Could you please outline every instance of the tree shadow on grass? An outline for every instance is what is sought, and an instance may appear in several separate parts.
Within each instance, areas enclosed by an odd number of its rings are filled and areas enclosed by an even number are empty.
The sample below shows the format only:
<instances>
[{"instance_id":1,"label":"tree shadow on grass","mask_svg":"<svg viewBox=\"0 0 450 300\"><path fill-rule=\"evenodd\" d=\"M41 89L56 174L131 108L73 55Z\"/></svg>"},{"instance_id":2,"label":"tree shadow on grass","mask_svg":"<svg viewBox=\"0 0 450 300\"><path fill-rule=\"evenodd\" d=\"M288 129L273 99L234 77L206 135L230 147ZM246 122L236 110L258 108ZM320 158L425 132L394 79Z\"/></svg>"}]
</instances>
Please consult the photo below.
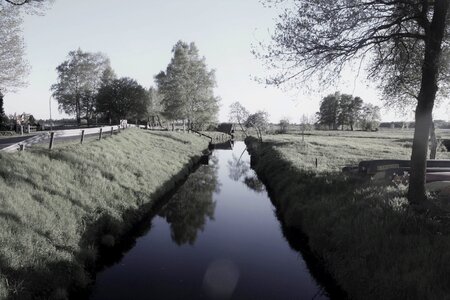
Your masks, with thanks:
<instances>
[{"instance_id":1,"label":"tree shadow on grass","mask_svg":"<svg viewBox=\"0 0 450 300\"><path fill-rule=\"evenodd\" d=\"M56 261L47 261L36 266L30 266L17 269L11 268L9 262L4 256L0 256L0 271L1 269L0 279L7 290L8 295L6 299L10 300L23 299L48 299L54 297L61 299L68 295L67 288L67 281L71 279L75 286L87 284L89 279L85 277L83 269L80 265L70 261L54 260Z\"/></svg>"}]
</instances>

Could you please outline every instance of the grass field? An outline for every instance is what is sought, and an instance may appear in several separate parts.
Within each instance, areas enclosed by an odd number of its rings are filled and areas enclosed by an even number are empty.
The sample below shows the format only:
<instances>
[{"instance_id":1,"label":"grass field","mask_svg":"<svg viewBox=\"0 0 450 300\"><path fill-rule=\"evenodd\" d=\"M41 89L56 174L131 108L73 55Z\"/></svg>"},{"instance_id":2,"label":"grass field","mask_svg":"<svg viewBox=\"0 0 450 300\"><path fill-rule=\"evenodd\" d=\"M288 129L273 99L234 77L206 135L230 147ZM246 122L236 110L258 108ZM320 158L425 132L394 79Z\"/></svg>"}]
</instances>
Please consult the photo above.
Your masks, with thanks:
<instances>
[{"instance_id":1,"label":"grass field","mask_svg":"<svg viewBox=\"0 0 450 300\"><path fill-rule=\"evenodd\" d=\"M273 193L273 200L282 219L287 226L301 229L308 237L308 242L311 249L351 299L450 299L450 228L447 216L437 217L416 214L408 205L405 197L406 187L379 183L344 176L340 171L342 167L365 159L386 158L410 158L412 136L394 132L362 133L340 132L334 135L329 132L314 132L303 141L301 135L279 135L265 136L262 145L255 140L247 140L252 152L256 171ZM449 158L448 152L438 152L438 158ZM317 157L318 169L314 166Z\"/></svg>"},{"instance_id":2,"label":"grass field","mask_svg":"<svg viewBox=\"0 0 450 300\"><path fill-rule=\"evenodd\" d=\"M193 166L195 160L207 146L208 140L191 134L141 131L131 129L100 141L91 141L84 145L74 144L60 144L52 152L40 146L17 154L0 154L0 298L41 299L65 299L70 291L86 287L91 279L85 267L95 265L99 247L110 247L146 213L141 208L150 204L174 187L176 181L186 176Z\"/></svg>"},{"instance_id":3,"label":"grass field","mask_svg":"<svg viewBox=\"0 0 450 300\"><path fill-rule=\"evenodd\" d=\"M300 168L315 169L315 159L318 158L318 171L340 171L345 165L352 164L356 164L362 160L395 158L393 159L410 159L412 143L412 131L399 131L361 132L315 131L304 137L304 142L302 142L302 136L298 134L294 135L289 134L283 135L269 135L264 137L264 141L275 144L275 147L287 158ZM445 151L442 147L437 154L437 159L450 159L450 153Z\"/></svg>"}]
</instances>

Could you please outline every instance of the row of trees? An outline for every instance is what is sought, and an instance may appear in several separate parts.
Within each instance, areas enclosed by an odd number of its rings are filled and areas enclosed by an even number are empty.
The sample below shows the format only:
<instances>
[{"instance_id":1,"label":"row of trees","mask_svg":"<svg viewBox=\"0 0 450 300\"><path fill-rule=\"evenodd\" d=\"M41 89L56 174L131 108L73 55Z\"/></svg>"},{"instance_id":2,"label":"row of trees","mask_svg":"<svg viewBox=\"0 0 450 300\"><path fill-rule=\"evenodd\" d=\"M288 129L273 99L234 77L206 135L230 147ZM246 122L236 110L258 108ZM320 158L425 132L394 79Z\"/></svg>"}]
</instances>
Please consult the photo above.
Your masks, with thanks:
<instances>
[{"instance_id":1,"label":"row of trees","mask_svg":"<svg viewBox=\"0 0 450 300\"><path fill-rule=\"evenodd\" d=\"M214 121L217 115L219 98L215 97L213 91L215 84L214 71L207 69L205 59L200 57L197 48L194 43L188 44L180 41L173 47L173 57L165 72L161 72L154 77L158 88L151 87L148 91L134 80L126 77L118 78L111 67L109 58L104 54L85 52L80 49L69 52L68 59L62 63L56 68L58 75L58 82L52 86L53 96L58 102L59 109L70 115L75 115L77 122L81 125L81 119L86 119L88 122L99 117L110 122L117 122L121 119L136 119L143 120L161 125L160 115L171 121L181 121L191 127Z\"/></svg>"},{"instance_id":2,"label":"row of trees","mask_svg":"<svg viewBox=\"0 0 450 300\"><path fill-rule=\"evenodd\" d=\"M353 130L357 124L362 130L373 130L379 127L380 115L380 108L369 103L365 104L361 98L346 94L341 94L338 92L328 95L321 100L319 112L317 112L317 124L336 130L339 126L343 131L345 126Z\"/></svg>"},{"instance_id":3,"label":"row of trees","mask_svg":"<svg viewBox=\"0 0 450 300\"><path fill-rule=\"evenodd\" d=\"M188 44L180 41L173 47L173 57L166 70L154 77L158 88L151 88L147 91L134 80L130 78L117 78L112 69L108 57L101 53L84 52L80 49L70 52L67 60L57 67L58 81L51 88L54 97L58 102L59 110L76 117L78 124L85 118L89 123L92 119L103 118L115 122L120 119L150 119L159 124L162 116L171 121L179 120L185 122L190 126L198 125L215 120L217 115L219 98L214 96L213 89L216 85L214 71L207 69L204 57L200 57L198 50L194 43ZM23 13L41 13L54 0L0 0L0 92L11 91L26 84L26 76L29 71L29 66L24 57L24 44L21 27Z\"/></svg>"}]
</instances>

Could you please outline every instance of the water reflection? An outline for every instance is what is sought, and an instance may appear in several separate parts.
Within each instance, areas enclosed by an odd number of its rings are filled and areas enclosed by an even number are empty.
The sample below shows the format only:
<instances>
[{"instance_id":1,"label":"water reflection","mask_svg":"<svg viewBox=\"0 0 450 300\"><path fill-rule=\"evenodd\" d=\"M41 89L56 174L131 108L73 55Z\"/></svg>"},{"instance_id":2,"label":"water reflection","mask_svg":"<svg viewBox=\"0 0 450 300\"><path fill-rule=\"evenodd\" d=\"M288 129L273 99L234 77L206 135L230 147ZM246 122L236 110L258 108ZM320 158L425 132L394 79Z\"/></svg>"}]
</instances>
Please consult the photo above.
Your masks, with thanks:
<instances>
[{"instance_id":1,"label":"water reflection","mask_svg":"<svg viewBox=\"0 0 450 300\"><path fill-rule=\"evenodd\" d=\"M319 299L327 299L326 294L311 276L308 270L309 265L297 251L297 244L292 243L288 232L274 216L274 209L266 192L258 193L253 192L262 189L249 163L250 158L242 142L236 142L232 151L220 150L214 151L209 166L200 166L168 202L161 203L160 210L154 210L159 216L150 215L152 227L146 234L138 239L135 247L128 252L119 263L99 273L91 298L96 300L135 299ZM193 247L180 246L196 243ZM283 233L289 244L283 238Z\"/></svg>"},{"instance_id":2,"label":"water reflection","mask_svg":"<svg viewBox=\"0 0 450 300\"><path fill-rule=\"evenodd\" d=\"M258 193L264 192L265 190L265 188L263 184L257 177L258 176L248 176L244 178L244 184L249 188L254 191Z\"/></svg>"},{"instance_id":3,"label":"water reflection","mask_svg":"<svg viewBox=\"0 0 450 300\"><path fill-rule=\"evenodd\" d=\"M198 232L204 230L207 219L213 220L215 211L216 203L213 199L214 192L220 192L220 185L217 180L218 162L217 158L212 156L210 160L210 165L206 166L201 166L195 173L191 174L183 186L177 192L173 197L162 209L159 214L162 217L170 224L170 228L172 240L178 245L188 244L193 245L196 240Z\"/></svg>"},{"instance_id":4,"label":"water reflection","mask_svg":"<svg viewBox=\"0 0 450 300\"><path fill-rule=\"evenodd\" d=\"M265 188L263 184L257 177L254 172L251 172L250 163L248 160L242 159L243 156L246 151L246 147L239 156L233 154L231 159L227 162L229 174L229 178L233 180L233 181L242 182L250 189L258 193L264 192Z\"/></svg>"}]
</instances>

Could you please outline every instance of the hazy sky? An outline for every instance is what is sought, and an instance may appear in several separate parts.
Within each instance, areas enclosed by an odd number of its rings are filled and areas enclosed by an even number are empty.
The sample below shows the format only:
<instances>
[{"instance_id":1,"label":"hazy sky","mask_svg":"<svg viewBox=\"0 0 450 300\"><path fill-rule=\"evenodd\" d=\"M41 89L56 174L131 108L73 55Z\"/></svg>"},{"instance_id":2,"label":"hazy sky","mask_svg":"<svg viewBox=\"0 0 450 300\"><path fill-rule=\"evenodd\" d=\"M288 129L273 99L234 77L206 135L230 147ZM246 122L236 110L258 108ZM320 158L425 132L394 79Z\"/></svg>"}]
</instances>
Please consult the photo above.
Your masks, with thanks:
<instances>
[{"instance_id":1,"label":"hazy sky","mask_svg":"<svg viewBox=\"0 0 450 300\"><path fill-rule=\"evenodd\" d=\"M172 55L171 49L178 40L189 42L194 41L198 47L201 55L206 57L207 66L216 70L217 87L216 94L222 98L219 120L225 122L228 118L228 106L235 101L239 101L251 111L266 110L270 115L272 122L277 122L283 117L289 117L292 122L298 122L302 114L314 114L318 109L320 99L334 89L362 97L365 102L381 105L376 92L351 76L346 77L340 85L317 94L305 96L301 90L282 91L274 87L266 87L252 80L254 76L264 76L265 71L250 52L252 43L269 40L270 32L274 27L277 11L272 8L266 8L257 0L136 0L132 1L116 0L55 0L54 5L42 16L26 16L24 24L24 37L27 48L27 58L32 68L29 78L29 85L15 93L7 94L5 98L5 110L7 114L24 112L31 113L37 118L49 118L49 107L50 87L57 79L56 67L65 60L69 51L79 48L85 51L102 52L109 56L111 64L117 75L131 77L147 88L154 84L153 77L160 71L165 69ZM65 116L58 112L56 100L52 100L52 118ZM383 110L383 120L391 120L397 118L391 111ZM449 112L443 107L435 116L448 120ZM397 117L403 120L411 119L411 115L404 117Z\"/></svg>"}]
</instances>

